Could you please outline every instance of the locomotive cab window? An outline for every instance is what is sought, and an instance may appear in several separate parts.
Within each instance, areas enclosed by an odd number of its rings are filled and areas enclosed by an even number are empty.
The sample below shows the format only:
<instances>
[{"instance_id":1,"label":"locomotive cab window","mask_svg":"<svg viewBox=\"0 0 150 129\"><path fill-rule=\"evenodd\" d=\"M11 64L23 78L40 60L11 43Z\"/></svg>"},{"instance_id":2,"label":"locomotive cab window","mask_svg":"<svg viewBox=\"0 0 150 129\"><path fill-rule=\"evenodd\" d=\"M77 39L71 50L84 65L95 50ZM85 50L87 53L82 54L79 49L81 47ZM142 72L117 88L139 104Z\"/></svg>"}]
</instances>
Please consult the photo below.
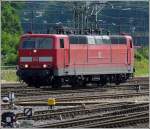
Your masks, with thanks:
<instances>
[{"instance_id":1,"label":"locomotive cab window","mask_svg":"<svg viewBox=\"0 0 150 129\"><path fill-rule=\"evenodd\" d=\"M60 39L60 48L64 48L64 39Z\"/></svg>"},{"instance_id":2,"label":"locomotive cab window","mask_svg":"<svg viewBox=\"0 0 150 129\"><path fill-rule=\"evenodd\" d=\"M24 49L36 49L34 48L39 49L52 49L53 48L53 44L51 43L53 43L53 39L51 38L41 38L37 37L39 38L35 38L29 37L31 38L23 38L21 48Z\"/></svg>"},{"instance_id":3,"label":"locomotive cab window","mask_svg":"<svg viewBox=\"0 0 150 129\"><path fill-rule=\"evenodd\" d=\"M33 40L26 40L22 42L21 48L24 49L30 49L35 48L35 41Z\"/></svg>"},{"instance_id":4,"label":"locomotive cab window","mask_svg":"<svg viewBox=\"0 0 150 129\"><path fill-rule=\"evenodd\" d=\"M51 49L52 47L52 39L50 38L39 38L37 41L37 48L40 49Z\"/></svg>"}]
</instances>

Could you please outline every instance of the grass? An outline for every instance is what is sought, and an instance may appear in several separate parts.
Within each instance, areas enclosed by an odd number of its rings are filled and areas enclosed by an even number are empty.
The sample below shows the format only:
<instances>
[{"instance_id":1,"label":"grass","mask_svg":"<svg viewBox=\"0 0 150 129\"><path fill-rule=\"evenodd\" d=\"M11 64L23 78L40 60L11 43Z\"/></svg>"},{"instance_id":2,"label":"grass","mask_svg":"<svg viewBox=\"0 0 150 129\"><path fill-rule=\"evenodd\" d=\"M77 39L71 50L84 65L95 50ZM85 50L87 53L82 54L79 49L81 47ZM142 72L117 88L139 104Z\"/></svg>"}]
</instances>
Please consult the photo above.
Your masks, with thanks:
<instances>
[{"instance_id":1,"label":"grass","mask_svg":"<svg viewBox=\"0 0 150 129\"><path fill-rule=\"evenodd\" d=\"M149 48L147 47L142 47L142 48L135 50L135 76L148 76L149 74Z\"/></svg>"},{"instance_id":2,"label":"grass","mask_svg":"<svg viewBox=\"0 0 150 129\"><path fill-rule=\"evenodd\" d=\"M2 82L3 80L7 82L16 82L18 79L16 75L16 70L12 70L8 69L10 70L1 70L1 78Z\"/></svg>"},{"instance_id":3,"label":"grass","mask_svg":"<svg viewBox=\"0 0 150 129\"><path fill-rule=\"evenodd\" d=\"M135 60L135 76L148 76L149 74L149 60L145 59L139 61L137 60Z\"/></svg>"}]
</instances>

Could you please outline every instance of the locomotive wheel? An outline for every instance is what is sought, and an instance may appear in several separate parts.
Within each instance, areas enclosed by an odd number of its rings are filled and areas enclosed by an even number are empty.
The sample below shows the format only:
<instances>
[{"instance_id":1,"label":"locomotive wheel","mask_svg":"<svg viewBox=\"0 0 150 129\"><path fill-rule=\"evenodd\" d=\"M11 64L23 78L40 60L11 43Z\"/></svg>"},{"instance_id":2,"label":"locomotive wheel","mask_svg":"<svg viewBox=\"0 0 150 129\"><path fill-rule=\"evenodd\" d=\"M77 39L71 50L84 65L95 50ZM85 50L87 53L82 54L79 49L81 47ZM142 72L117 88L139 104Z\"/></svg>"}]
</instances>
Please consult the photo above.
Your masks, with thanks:
<instances>
[{"instance_id":1,"label":"locomotive wheel","mask_svg":"<svg viewBox=\"0 0 150 129\"><path fill-rule=\"evenodd\" d=\"M78 78L76 77L72 77L71 80L71 85L73 89L76 89L78 86Z\"/></svg>"},{"instance_id":2,"label":"locomotive wheel","mask_svg":"<svg viewBox=\"0 0 150 129\"><path fill-rule=\"evenodd\" d=\"M33 86L32 83L27 83L28 86L31 87Z\"/></svg>"},{"instance_id":3,"label":"locomotive wheel","mask_svg":"<svg viewBox=\"0 0 150 129\"><path fill-rule=\"evenodd\" d=\"M24 82L29 86L27 87L33 87L34 86L32 81L31 80L29 81L30 80Z\"/></svg>"},{"instance_id":4,"label":"locomotive wheel","mask_svg":"<svg viewBox=\"0 0 150 129\"><path fill-rule=\"evenodd\" d=\"M82 88L86 86L86 81L82 79L80 79L76 77L72 79L72 84L71 82L72 88Z\"/></svg>"},{"instance_id":5,"label":"locomotive wheel","mask_svg":"<svg viewBox=\"0 0 150 129\"><path fill-rule=\"evenodd\" d=\"M106 81L102 81L101 84L101 86L103 86L107 84L107 82Z\"/></svg>"},{"instance_id":6,"label":"locomotive wheel","mask_svg":"<svg viewBox=\"0 0 150 129\"><path fill-rule=\"evenodd\" d=\"M100 79L100 83L102 87L103 86L107 84L107 79L105 77L101 77Z\"/></svg>"},{"instance_id":7,"label":"locomotive wheel","mask_svg":"<svg viewBox=\"0 0 150 129\"><path fill-rule=\"evenodd\" d=\"M118 81L116 81L115 84L118 85L121 83Z\"/></svg>"},{"instance_id":8,"label":"locomotive wheel","mask_svg":"<svg viewBox=\"0 0 150 129\"><path fill-rule=\"evenodd\" d=\"M121 77L118 75L117 74L115 84L118 85L121 83Z\"/></svg>"},{"instance_id":9,"label":"locomotive wheel","mask_svg":"<svg viewBox=\"0 0 150 129\"><path fill-rule=\"evenodd\" d=\"M79 86L76 85L78 85L75 80L74 83L72 81L71 85L73 89L75 89Z\"/></svg>"},{"instance_id":10,"label":"locomotive wheel","mask_svg":"<svg viewBox=\"0 0 150 129\"><path fill-rule=\"evenodd\" d=\"M40 88L40 84L34 84L35 89L36 88Z\"/></svg>"},{"instance_id":11,"label":"locomotive wheel","mask_svg":"<svg viewBox=\"0 0 150 129\"><path fill-rule=\"evenodd\" d=\"M53 89L57 89L61 87L62 83L61 82L61 78L57 77L54 77L52 80L52 87Z\"/></svg>"}]
</instances>

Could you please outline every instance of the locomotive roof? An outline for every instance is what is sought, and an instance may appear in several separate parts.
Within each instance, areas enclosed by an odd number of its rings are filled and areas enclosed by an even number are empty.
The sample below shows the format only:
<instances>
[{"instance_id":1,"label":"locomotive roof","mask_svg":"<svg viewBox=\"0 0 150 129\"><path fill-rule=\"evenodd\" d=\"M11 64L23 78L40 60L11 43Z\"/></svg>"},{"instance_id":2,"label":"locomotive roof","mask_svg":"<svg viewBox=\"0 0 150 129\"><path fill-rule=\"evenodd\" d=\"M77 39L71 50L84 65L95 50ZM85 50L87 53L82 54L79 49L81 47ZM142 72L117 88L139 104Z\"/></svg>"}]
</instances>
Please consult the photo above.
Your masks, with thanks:
<instances>
[{"instance_id":1,"label":"locomotive roof","mask_svg":"<svg viewBox=\"0 0 150 129\"><path fill-rule=\"evenodd\" d=\"M123 37L130 38L131 40L131 36L127 35L76 35L70 34L72 35L57 34L23 34L22 37L35 36L48 36L61 37L66 37L70 36L79 37Z\"/></svg>"},{"instance_id":2,"label":"locomotive roof","mask_svg":"<svg viewBox=\"0 0 150 129\"><path fill-rule=\"evenodd\" d=\"M95 36L99 37L103 36L112 37L125 37L129 35L68 35L71 36L87 36L85 37L90 36Z\"/></svg>"},{"instance_id":3,"label":"locomotive roof","mask_svg":"<svg viewBox=\"0 0 150 129\"><path fill-rule=\"evenodd\" d=\"M48 36L61 37L67 37L67 35L59 34L23 34L22 37L31 36Z\"/></svg>"}]
</instances>

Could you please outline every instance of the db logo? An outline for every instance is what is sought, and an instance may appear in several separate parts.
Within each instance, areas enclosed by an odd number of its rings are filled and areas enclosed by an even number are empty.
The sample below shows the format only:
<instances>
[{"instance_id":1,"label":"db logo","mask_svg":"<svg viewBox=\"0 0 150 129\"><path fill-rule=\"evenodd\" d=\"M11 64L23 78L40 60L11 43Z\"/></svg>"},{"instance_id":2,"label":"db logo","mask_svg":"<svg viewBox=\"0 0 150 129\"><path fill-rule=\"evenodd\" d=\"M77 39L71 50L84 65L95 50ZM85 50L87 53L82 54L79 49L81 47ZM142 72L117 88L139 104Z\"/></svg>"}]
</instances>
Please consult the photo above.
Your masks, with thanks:
<instances>
[{"instance_id":1,"label":"db logo","mask_svg":"<svg viewBox=\"0 0 150 129\"><path fill-rule=\"evenodd\" d=\"M38 62L38 57L33 57L33 62Z\"/></svg>"},{"instance_id":2,"label":"db logo","mask_svg":"<svg viewBox=\"0 0 150 129\"><path fill-rule=\"evenodd\" d=\"M98 52L98 58L103 58L102 55L102 53L100 52Z\"/></svg>"}]
</instances>

